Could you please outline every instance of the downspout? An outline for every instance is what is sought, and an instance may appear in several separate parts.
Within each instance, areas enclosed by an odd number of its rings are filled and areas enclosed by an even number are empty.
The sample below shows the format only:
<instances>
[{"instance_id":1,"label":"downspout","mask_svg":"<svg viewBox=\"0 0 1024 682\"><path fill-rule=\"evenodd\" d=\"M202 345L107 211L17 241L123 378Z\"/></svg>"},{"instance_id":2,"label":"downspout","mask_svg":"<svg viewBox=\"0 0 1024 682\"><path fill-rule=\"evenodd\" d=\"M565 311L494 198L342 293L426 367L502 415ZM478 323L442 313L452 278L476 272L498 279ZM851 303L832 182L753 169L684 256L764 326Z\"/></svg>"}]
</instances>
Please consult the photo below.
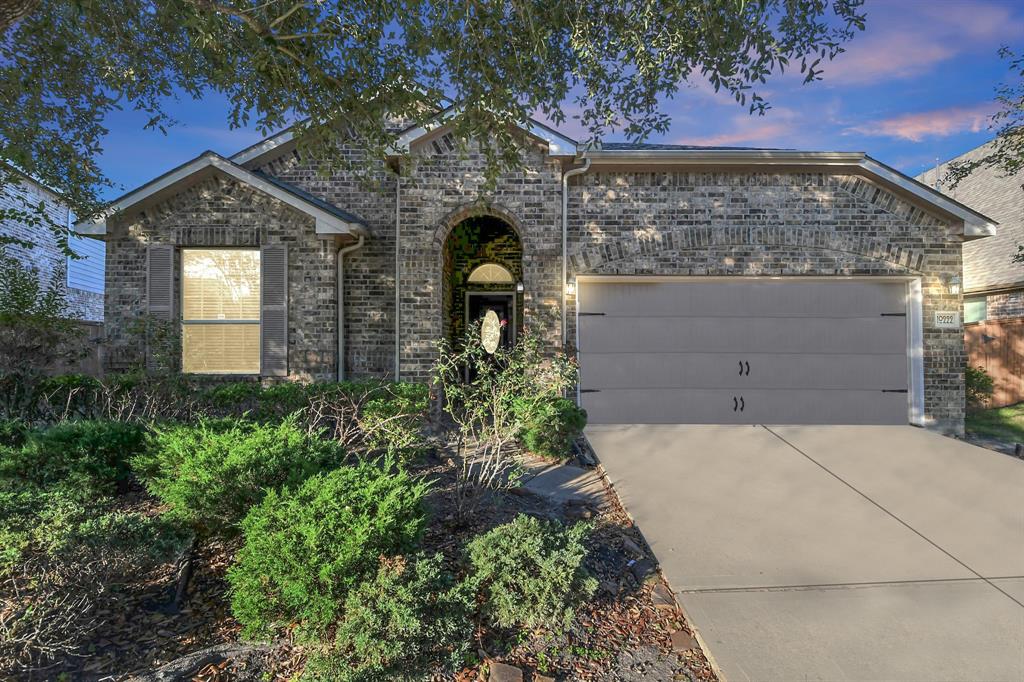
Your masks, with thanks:
<instances>
[{"instance_id":1,"label":"downspout","mask_svg":"<svg viewBox=\"0 0 1024 682\"><path fill-rule=\"evenodd\" d=\"M562 246L561 281L561 337L563 349L565 349L567 342L567 273L568 209L568 181L569 177L587 172L591 165L591 160L584 155L582 159L584 166L572 168L562 174L562 228L561 232Z\"/></svg>"},{"instance_id":2,"label":"downspout","mask_svg":"<svg viewBox=\"0 0 1024 682\"><path fill-rule=\"evenodd\" d=\"M345 361L344 303L344 259L346 255L363 247L365 239L364 235L359 235L356 243L346 247L338 248L336 260L337 274L337 292L338 296L337 317L338 334L337 381L341 382L345 380L345 373L344 369Z\"/></svg>"},{"instance_id":3,"label":"downspout","mask_svg":"<svg viewBox=\"0 0 1024 682\"><path fill-rule=\"evenodd\" d=\"M400 276L400 250L401 240L400 217L400 200L401 178L400 169L396 174L395 211L395 261L394 265L395 273L395 304L394 353L394 381L400 381L400 323L401 319L400 302L401 281Z\"/></svg>"}]
</instances>

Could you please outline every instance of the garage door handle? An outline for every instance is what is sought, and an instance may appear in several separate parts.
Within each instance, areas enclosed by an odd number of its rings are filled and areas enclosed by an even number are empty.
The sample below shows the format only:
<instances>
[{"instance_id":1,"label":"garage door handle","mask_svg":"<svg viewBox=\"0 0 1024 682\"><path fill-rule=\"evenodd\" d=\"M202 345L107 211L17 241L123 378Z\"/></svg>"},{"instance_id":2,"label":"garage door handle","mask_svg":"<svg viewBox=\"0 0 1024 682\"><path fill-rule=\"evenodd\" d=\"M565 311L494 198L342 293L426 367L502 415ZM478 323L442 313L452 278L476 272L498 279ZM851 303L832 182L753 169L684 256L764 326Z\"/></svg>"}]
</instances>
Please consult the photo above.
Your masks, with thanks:
<instances>
[{"instance_id":1,"label":"garage door handle","mask_svg":"<svg viewBox=\"0 0 1024 682\"><path fill-rule=\"evenodd\" d=\"M749 375L750 369L749 362L745 361L739 361L739 375L742 376Z\"/></svg>"},{"instance_id":2,"label":"garage door handle","mask_svg":"<svg viewBox=\"0 0 1024 682\"><path fill-rule=\"evenodd\" d=\"M734 406L733 410L735 413L738 409L738 399L734 396L733 398L734 402Z\"/></svg>"},{"instance_id":3,"label":"garage door handle","mask_svg":"<svg viewBox=\"0 0 1024 682\"><path fill-rule=\"evenodd\" d=\"M743 397L741 395L740 400L740 412L743 412L745 408L745 405Z\"/></svg>"}]
</instances>

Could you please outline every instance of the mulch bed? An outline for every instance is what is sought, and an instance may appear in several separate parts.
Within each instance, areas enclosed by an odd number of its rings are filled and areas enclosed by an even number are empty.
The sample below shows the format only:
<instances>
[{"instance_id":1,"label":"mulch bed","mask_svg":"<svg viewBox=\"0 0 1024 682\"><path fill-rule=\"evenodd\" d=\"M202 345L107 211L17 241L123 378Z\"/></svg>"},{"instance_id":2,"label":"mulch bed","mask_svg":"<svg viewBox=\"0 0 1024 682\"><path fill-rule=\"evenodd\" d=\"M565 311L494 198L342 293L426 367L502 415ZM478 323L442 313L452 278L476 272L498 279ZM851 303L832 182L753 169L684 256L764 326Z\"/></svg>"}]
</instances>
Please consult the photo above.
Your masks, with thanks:
<instances>
[{"instance_id":1,"label":"mulch bed","mask_svg":"<svg viewBox=\"0 0 1024 682\"><path fill-rule=\"evenodd\" d=\"M442 457L433 456L416 468L435 483L427 501L432 516L423 541L423 551L443 553L454 568L463 547L471 538L522 513L570 521L586 519L595 525L586 566L601 584L593 600L578 612L573 625L565 632L479 632L477 646L481 660L496 661L522 669L526 681L541 675L560 680L678 680L711 681L718 679L700 648L681 648L679 641L693 643L687 623L668 591L641 536L606 482L606 503L599 509L576 505L555 504L521 489L491 494L466 521L460 523L454 511L451 490L456 472ZM0 679L7 675L26 680L124 680L159 667L186 654L237 641L240 627L230 614L225 575L238 543L211 542L200 548L188 600L181 612L171 613L165 608L173 597L176 565L169 563L136 580L105 592L92 616L96 625L76 656L69 656L35 672L16 667L13 661L0 660ZM284 642L265 652L254 673L251 662L244 666L227 661L206 664L193 672L194 679L209 682L246 679L287 680L301 670L304 657L301 649ZM459 682L480 679L482 664L455 675ZM10 585L0 586L0 614L13 595ZM157 510L152 499L126 499L126 505L150 505Z\"/></svg>"}]
</instances>

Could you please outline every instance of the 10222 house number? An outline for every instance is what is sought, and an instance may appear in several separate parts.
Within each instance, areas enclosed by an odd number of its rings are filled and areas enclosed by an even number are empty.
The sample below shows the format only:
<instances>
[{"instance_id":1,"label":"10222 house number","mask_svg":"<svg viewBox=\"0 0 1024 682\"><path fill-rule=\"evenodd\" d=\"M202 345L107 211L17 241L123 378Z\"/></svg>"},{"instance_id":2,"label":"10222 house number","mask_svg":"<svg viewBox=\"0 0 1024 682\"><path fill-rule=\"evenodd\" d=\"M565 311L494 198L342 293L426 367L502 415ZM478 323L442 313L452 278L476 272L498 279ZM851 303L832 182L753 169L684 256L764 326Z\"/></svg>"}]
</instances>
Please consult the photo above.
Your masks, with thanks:
<instances>
[{"instance_id":1,"label":"10222 house number","mask_svg":"<svg viewBox=\"0 0 1024 682\"><path fill-rule=\"evenodd\" d=\"M941 329L955 329L960 327L960 315L958 311L944 311L942 312L935 312L934 317L934 327Z\"/></svg>"}]
</instances>

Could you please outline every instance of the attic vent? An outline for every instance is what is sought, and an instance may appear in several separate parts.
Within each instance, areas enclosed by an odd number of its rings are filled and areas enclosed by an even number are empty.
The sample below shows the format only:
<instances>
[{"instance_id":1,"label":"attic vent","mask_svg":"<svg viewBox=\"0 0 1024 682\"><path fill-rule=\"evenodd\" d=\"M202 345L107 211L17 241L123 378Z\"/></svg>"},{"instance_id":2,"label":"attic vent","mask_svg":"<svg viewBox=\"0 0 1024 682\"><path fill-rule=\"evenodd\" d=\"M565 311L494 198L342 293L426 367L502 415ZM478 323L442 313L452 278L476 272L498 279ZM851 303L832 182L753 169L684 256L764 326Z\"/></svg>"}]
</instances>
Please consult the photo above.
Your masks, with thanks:
<instances>
[{"instance_id":1,"label":"attic vent","mask_svg":"<svg viewBox=\"0 0 1024 682\"><path fill-rule=\"evenodd\" d=\"M441 155L453 151L455 147L454 139L450 133L448 133L435 140L432 141L432 146L436 154Z\"/></svg>"}]
</instances>

